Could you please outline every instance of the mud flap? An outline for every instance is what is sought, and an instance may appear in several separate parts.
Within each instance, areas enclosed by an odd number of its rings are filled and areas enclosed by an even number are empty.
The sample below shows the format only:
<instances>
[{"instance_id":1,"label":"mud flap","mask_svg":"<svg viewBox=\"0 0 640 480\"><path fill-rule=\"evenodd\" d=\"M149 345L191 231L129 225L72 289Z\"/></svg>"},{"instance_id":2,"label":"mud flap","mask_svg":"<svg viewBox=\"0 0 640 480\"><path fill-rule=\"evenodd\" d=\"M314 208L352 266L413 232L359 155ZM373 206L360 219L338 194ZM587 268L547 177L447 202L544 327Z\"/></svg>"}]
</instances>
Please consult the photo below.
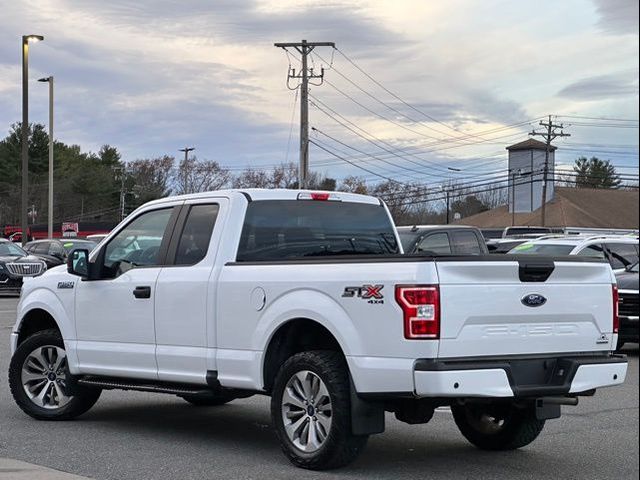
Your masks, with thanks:
<instances>
[{"instance_id":1,"label":"mud flap","mask_svg":"<svg viewBox=\"0 0 640 480\"><path fill-rule=\"evenodd\" d=\"M355 435L370 435L384 432L385 428L385 412L382 405L374 402L369 402L361 399L357 394L352 380L350 378L350 393L351 413L352 433Z\"/></svg>"}]
</instances>

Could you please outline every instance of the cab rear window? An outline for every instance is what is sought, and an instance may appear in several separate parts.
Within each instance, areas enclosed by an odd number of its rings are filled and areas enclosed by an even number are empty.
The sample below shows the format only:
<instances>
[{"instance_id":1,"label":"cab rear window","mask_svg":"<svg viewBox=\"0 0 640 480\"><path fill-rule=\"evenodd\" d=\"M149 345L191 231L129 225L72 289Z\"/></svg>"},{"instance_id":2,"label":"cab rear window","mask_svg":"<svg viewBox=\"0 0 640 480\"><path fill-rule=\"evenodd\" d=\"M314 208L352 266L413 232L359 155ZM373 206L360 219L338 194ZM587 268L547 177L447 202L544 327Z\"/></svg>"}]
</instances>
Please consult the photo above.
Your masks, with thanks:
<instances>
[{"instance_id":1,"label":"cab rear window","mask_svg":"<svg viewBox=\"0 0 640 480\"><path fill-rule=\"evenodd\" d=\"M295 200L252 201L248 206L237 255L237 261L271 261L345 255L372 254L398 254L399 250L393 225L385 209L378 205L344 202Z\"/></svg>"}]
</instances>

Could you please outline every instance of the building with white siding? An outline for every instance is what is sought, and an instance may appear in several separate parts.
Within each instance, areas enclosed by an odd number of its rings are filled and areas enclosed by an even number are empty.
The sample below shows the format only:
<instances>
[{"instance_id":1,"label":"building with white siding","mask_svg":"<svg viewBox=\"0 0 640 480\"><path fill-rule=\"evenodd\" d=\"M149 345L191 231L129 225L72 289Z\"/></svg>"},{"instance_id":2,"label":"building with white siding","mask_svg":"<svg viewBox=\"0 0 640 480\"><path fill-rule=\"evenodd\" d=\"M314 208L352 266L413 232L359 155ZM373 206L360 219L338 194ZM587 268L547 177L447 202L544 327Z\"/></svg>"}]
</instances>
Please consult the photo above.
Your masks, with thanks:
<instances>
[{"instance_id":1,"label":"building with white siding","mask_svg":"<svg viewBox=\"0 0 640 480\"><path fill-rule=\"evenodd\" d=\"M542 204L543 176L547 144L534 139L529 139L507 147L509 154L508 160L509 176L509 212L521 213L530 213L540 208ZM553 200L555 192L554 185L555 159L555 151L557 147L551 146L549 154L549 170L547 184L547 202Z\"/></svg>"}]
</instances>

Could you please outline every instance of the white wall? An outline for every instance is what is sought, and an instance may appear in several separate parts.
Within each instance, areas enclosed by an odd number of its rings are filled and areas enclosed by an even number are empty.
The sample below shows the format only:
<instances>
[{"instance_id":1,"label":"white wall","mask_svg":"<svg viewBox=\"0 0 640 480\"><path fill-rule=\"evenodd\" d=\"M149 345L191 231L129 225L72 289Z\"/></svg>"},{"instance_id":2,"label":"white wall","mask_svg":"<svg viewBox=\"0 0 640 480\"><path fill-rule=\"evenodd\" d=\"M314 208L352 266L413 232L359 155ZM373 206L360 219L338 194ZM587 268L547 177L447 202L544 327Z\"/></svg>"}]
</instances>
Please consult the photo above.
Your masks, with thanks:
<instances>
[{"instance_id":1,"label":"white wall","mask_svg":"<svg viewBox=\"0 0 640 480\"><path fill-rule=\"evenodd\" d=\"M519 177L516 173L515 184L515 203L513 200L514 185L512 175L510 175L509 182L509 212L513 212L514 202L515 204L515 213L526 213L536 210L542 206L542 198L543 174L545 159L545 151L541 150L519 150L509 152L509 170L511 173L520 171L525 175ZM555 157L554 152L550 152L549 159L549 179L547 183L547 201L554 199L554 190L553 173L555 169ZM528 174L533 171L532 175Z\"/></svg>"}]
</instances>

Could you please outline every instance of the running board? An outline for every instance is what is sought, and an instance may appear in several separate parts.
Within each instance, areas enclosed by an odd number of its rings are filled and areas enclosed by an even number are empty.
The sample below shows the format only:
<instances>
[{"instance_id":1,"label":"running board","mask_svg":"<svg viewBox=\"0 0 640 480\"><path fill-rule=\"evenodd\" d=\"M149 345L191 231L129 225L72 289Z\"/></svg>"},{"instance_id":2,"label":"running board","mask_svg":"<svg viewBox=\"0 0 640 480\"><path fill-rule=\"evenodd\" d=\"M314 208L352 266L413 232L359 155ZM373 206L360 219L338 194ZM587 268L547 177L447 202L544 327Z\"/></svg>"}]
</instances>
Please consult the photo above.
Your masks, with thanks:
<instances>
[{"instance_id":1,"label":"running board","mask_svg":"<svg viewBox=\"0 0 640 480\"><path fill-rule=\"evenodd\" d=\"M211 394L212 390L206 386L183 384L164 382L155 382L147 380L124 379L108 377L86 376L78 379L76 383L80 386L92 388L110 389L129 390L180 395L204 395Z\"/></svg>"}]
</instances>

